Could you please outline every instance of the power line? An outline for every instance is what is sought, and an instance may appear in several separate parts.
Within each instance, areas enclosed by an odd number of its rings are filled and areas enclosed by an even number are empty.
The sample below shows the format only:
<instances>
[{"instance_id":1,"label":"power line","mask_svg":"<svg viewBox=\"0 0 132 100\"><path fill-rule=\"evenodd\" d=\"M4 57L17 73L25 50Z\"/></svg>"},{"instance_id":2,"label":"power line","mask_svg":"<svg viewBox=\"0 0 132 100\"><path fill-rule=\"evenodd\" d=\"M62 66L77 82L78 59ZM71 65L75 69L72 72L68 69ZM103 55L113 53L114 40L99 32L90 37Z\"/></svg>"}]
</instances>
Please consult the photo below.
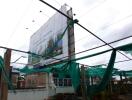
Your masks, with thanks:
<instances>
[{"instance_id":1,"label":"power line","mask_svg":"<svg viewBox=\"0 0 132 100\"><path fill-rule=\"evenodd\" d=\"M119 20L109 24L107 27L109 27L115 24L119 24L118 23L123 21L131 17L132 17L132 14L131 14L127 16L126 16L123 18Z\"/></svg>"},{"instance_id":2,"label":"power line","mask_svg":"<svg viewBox=\"0 0 132 100\"><path fill-rule=\"evenodd\" d=\"M49 18L50 18L47 14L43 13L43 11L42 10L38 11L43 14L45 16Z\"/></svg>"},{"instance_id":3,"label":"power line","mask_svg":"<svg viewBox=\"0 0 132 100\"><path fill-rule=\"evenodd\" d=\"M78 52L74 54L69 55L72 56L86 52L100 48L106 46L106 44L98 46L82 51ZM49 63L53 63L57 60L63 62L64 59L69 58L69 56L65 56L60 58L51 57L50 59L55 59ZM114 41L107 43L110 44L111 44L124 40L132 37L132 35L130 36L128 36ZM70 50L70 49L71 48L67 49ZM65 52L64 51L64 53L65 53Z\"/></svg>"},{"instance_id":4,"label":"power line","mask_svg":"<svg viewBox=\"0 0 132 100\"><path fill-rule=\"evenodd\" d=\"M25 53L30 54L32 54L28 51L24 51L16 49L6 47L2 46L0 46L0 48L13 50L14 51Z\"/></svg>"},{"instance_id":5,"label":"power line","mask_svg":"<svg viewBox=\"0 0 132 100\"><path fill-rule=\"evenodd\" d=\"M40 13L49 19L50 17L46 14L42 11L44 10L40 10L39 13ZM36 19L32 19L32 23L35 23ZM30 28L28 27L24 28L28 30Z\"/></svg>"},{"instance_id":6,"label":"power line","mask_svg":"<svg viewBox=\"0 0 132 100\"><path fill-rule=\"evenodd\" d=\"M128 60L123 60L117 61L114 63L121 63L125 62L132 61L132 59ZM33 64L20 63L16 62L11 62L11 63L23 65L29 65L33 66ZM106 64L99 64L102 65L107 65L109 63L104 63ZM85 64L78 63L81 65L85 65ZM89 66L92 67L90 65L87 65L85 66ZM96 65L95 65L93 66L98 66Z\"/></svg>"},{"instance_id":7,"label":"power line","mask_svg":"<svg viewBox=\"0 0 132 100\"><path fill-rule=\"evenodd\" d=\"M74 20L67 15L62 12L51 5L46 2L42 0L38 0L47 5L61 14L69 19L73 21Z\"/></svg>"},{"instance_id":8,"label":"power line","mask_svg":"<svg viewBox=\"0 0 132 100\"><path fill-rule=\"evenodd\" d=\"M123 21L127 19L128 18L132 17L132 14L129 15L117 21L110 24L109 24L107 28L115 24L119 24L118 23ZM82 40L82 39L86 38L86 36L82 38L77 40L78 41ZM96 32L95 31L95 33L96 33ZM76 41L75 40L75 42L76 42Z\"/></svg>"},{"instance_id":9,"label":"power line","mask_svg":"<svg viewBox=\"0 0 132 100\"><path fill-rule=\"evenodd\" d=\"M12 37L15 33L17 30L17 29L19 26L21 22L21 21L27 12L31 5L32 0L28 3L28 5L24 11L24 13L20 18L15 27L13 30L13 31L10 36L7 42L7 45L9 43ZM30 5L30 6L29 7L29 5Z\"/></svg>"},{"instance_id":10,"label":"power line","mask_svg":"<svg viewBox=\"0 0 132 100\"><path fill-rule=\"evenodd\" d=\"M0 47L0 48L13 50L14 51L25 53L29 54L33 54L38 56L42 56L43 55L39 55L28 51L25 51L14 49L1 46ZM83 53L89 51L99 48L104 47L102 46L106 46L106 44L98 46L82 51L81 51L77 53L70 55L72 56ZM129 36L116 40L109 43L107 44L112 44L118 42L132 37L132 35L130 36ZM63 59L67 57L68 57L70 56L66 56L59 59L55 58L52 59L60 60Z\"/></svg>"},{"instance_id":11,"label":"power line","mask_svg":"<svg viewBox=\"0 0 132 100\"><path fill-rule=\"evenodd\" d=\"M1 48L10 49L16 51L22 52L25 53L31 54L33 53L29 52L19 50L8 48L0 46ZM76 54L82 53L80 52ZM101 47L103 46L98 46ZM107 45L106 43L105 45ZM86 51L88 51L87 49ZM60 60L59 58L58 60ZM109 43L108 42L108 44L109 44ZM91 50L92 50L92 49L91 48ZM36 55L37 55L37 54L36 53ZM40 56L41 56L41 55L40 54Z\"/></svg>"},{"instance_id":12,"label":"power line","mask_svg":"<svg viewBox=\"0 0 132 100\"><path fill-rule=\"evenodd\" d=\"M83 51L81 51L71 55L72 56L86 52L100 48L106 46L107 44L102 44L104 45L97 46ZM128 36L128 37L123 38L107 43L110 44L111 44L124 40L132 37L132 36ZM70 56L66 56L61 58L60 59L68 58ZM59 60L59 59L58 58L58 60ZM130 60L130 59L129 58L129 60Z\"/></svg>"},{"instance_id":13,"label":"power line","mask_svg":"<svg viewBox=\"0 0 132 100\"><path fill-rule=\"evenodd\" d=\"M31 52L21 51L21 50L11 49L12 48L2 47L1 45L0 48L4 48L4 49L10 49L14 51L17 51L17 52L23 52L23 53L33 54ZM95 47L87 50L89 50L82 51L75 54L74 55L80 54L79 53L81 53L92 50L105 46L107 44L101 45L102 46ZM132 36L126 37L118 40L115 40L115 41L111 42L109 44L115 43L115 42L118 42L122 40L125 40L125 39L132 37ZM32 64L16 63L16 62L11 62L11 63L15 63L15 64L22 64L22 65L32 65ZM129 60L118 61L114 63L125 62L125 61L129 61L132 60L132 59L129 59ZM61 59L57 59L57 60L62 60L62 58ZM41 55L38 55L38 56L41 56ZM71 55L72 57L73 55ZM66 58L65 56L64 58ZM37 54L36 54L37 55ZM67 56L68 57L68 56ZM55 58L54 58L55 59ZM51 63L52 63L52 62Z\"/></svg>"},{"instance_id":14,"label":"power line","mask_svg":"<svg viewBox=\"0 0 132 100\"><path fill-rule=\"evenodd\" d=\"M70 56L72 56L83 53L89 51L93 50L106 46L106 44L102 44L104 45L97 46L83 51L81 51L72 55ZM132 35L125 37L114 41L107 43L110 44L111 44L124 40L131 38L132 38ZM68 57L68 56L64 57L59 59L62 59ZM73 43L71 45L75 43L73 41ZM69 49L70 49L70 48L69 47ZM64 51L64 53L65 53L65 52Z\"/></svg>"},{"instance_id":15,"label":"power line","mask_svg":"<svg viewBox=\"0 0 132 100\"><path fill-rule=\"evenodd\" d=\"M114 49L112 46L99 37L89 30L83 26L81 24L77 23L78 25L88 32L101 41L113 49ZM129 59L132 59L126 56L126 55L119 51L118 52L124 56Z\"/></svg>"},{"instance_id":16,"label":"power line","mask_svg":"<svg viewBox=\"0 0 132 100\"><path fill-rule=\"evenodd\" d=\"M60 7L61 5L57 0L54 0Z\"/></svg>"},{"instance_id":17,"label":"power line","mask_svg":"<svg viewBox=\"0 0 132 100\"><path fill-rule=\"evenodd\" d=\"M44 56L33 53L29 51L24 51L15 49L2 46L0 46L0 48L14 50L12 51L20 52L28 54L34 54L34 55L43 57ZM72 56L82 53L96 49L107 45L107 44L105 44L103 45L97 46L83 51L81 51L77 53L70 55ZM110 44L118 42L132 37L132 36L128 36L128 37L123 38L113 41L109 43L108 44ZM68 57L70 56L66 56L59 59L55 58L52 59L60 60L64 58Z\"/></svg>"},{"instance_id":18,"label":"power line","mask_svg":"<svg viewBox=\"0 0 132 100\"><path fill-rule=\"evenodd\" d=\"M114 62L115 63L121 63L125 62L132 61L132 59L127 59L129 60L122 60ZM101 65L107 66L107 64L109 63L104 63L106 64L98 64ZM95 65L93 66L88 65L86 66L95 67L99 65Z\"/></svg>"},{"instance_id":19,"label":"power line","mask_svg":"<svg viewBox=\"0 0 132 100\"><path fill-rule=\"evenodd\" d=\"M107 1L108 0L103 0L102 2L98 2L100 3L98 4L87 11L85 12L87 13L85 13L78 17L79 18L85 17L83 16L89 14L87 12L91 12L93 10L99 7Z\"/></svg>"},{"instance_id":20,"label":"power line","mask_svg":"<svg viewBox=\"0 0 132 100\"><path fill-rule=\"evenodd\" d=\"M113 49L114 49L114 48L102 39L93 33L93 32L86 28L82 25L78 23L75 23L78 25L86 31L88 32L95 37L107 45ZM62 12L54 7L48 3L42 0L38 0L50 7L58 12L67 18L73 21L74 20L67 15ZM132 59L130 58L121 52L119 50L118 52L124 56L129 59Z\"/></svg>"}]
</instances>

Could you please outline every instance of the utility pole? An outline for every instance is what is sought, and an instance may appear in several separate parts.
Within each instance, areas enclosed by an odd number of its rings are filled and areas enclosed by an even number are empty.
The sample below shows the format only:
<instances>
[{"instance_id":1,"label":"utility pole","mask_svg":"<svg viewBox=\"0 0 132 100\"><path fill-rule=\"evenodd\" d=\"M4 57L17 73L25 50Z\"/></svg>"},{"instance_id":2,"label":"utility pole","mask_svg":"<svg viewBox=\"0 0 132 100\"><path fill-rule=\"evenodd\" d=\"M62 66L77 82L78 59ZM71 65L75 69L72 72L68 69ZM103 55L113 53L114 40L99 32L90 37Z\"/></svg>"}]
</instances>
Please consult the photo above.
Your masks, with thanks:
<instances>
[{"instance_id":1,"label":"utility pole","mask_svg":"<svg viewBox=\"0 0 132 100\"><path fill-rule=\"evenodd\" d=\"M69 26L68 31L68 46L69 50L68 48L69 56L70 61L71 59L75 59L75 45L74 32L74 24L73 26ZM69 8L71 9L67 11L68 16L72 19L73 19L73 15L72 8ZM68 19L66 19L68 20L68 25L71 20ZM73 57L73 55L74 55L74 56Z\"/></svg>"},{"instance_id":2,"label":"utility pole","mask_svg":"<svg viewBox=\"0 0 132 100\"><path fill-rule=\"evenodd\" d=\"M1 76L0 80L1 78L0 83L0 90L1 92L0 96L0 100L7 100L8 98L8 85L6 81L5 79L4 81L4 75L2 74L6 74L2 72L1 71ZM9 49L7 49L6 53L4 55L4 69L8 77L9 79L10 66L11 54L11 50Z\"/></svg>"}]
</instances>

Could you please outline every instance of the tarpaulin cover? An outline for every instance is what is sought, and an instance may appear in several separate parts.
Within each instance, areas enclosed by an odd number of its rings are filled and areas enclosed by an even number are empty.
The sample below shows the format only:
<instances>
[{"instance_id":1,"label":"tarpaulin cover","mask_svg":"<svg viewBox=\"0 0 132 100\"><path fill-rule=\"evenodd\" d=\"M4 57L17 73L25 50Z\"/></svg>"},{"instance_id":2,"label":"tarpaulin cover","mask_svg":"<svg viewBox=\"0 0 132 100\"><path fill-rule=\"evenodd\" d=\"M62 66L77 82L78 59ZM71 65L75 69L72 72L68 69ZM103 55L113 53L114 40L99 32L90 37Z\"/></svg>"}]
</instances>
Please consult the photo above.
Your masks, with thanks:
<instances>
[{"instance_id":1,"label":"tarpaulin cover","mask_svg":"<svg viewBox=\"0 0 132 100\"><path fill-rule=\"evenodd\" d=\"M132 44L128 44L128 45L121 46L114 49L112 49L100 52L93 54L78 58L70 60L65 60L61 62L60 62L57 64L51 66L47 66L46 68L35 70L37 69L32 69L24 68L23 70L26 71L24 72L28 74L36 72L49 72L47 73L52 72L58 72L58 74L60 73L59 77L60 75L62 78L65 74L69 74L70 75L72 79L72 83L75 89L77 89L78 85L79 87L80 81L80 75L79 70L80 72L79 66L80 65L72 61L74 61L81 60L87 58L95 56L108 52L112 50L112 53L107 67L105 72L104 73L103 77L102 75L102 79L101 81L98 85L94 86L89 86L88 84L88 91L89 95L91 95L99 92L105 89L108 83L112 76L112 72L114 68L114 65L116 57L116 52L117 50L126 51L124 52L128 51L132 51ZM21 72L22 70L22 69L20 70Z\"/></svg>"},{"instance_id":2,"label":"tarpaulin cover","mask_svg":"<svg viewBox=\"0 0 132 100\"><path fill-rule=\"evenodd\" d=\"M15 94L15 92L14 87L11 80L10 80L9 76L6 71L4 67L4 61L2 57L0 55L0 71L2 74L5 81L8 85L10 89L12 89Z\"/></svg>"}]
</instances>

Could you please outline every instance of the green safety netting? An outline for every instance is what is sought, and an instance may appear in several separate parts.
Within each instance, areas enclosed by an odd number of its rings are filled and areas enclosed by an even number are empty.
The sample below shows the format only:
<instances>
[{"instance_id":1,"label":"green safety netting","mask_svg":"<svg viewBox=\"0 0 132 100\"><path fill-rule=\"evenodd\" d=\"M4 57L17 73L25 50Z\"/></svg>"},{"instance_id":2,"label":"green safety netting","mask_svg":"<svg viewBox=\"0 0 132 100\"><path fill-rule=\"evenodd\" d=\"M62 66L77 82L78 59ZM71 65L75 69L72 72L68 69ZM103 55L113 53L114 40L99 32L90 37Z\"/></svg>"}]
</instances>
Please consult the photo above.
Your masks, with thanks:
<instances>
[{"instance_id":1,"label":"green safety netting","mask_svg":"<svg viewBox=\"0 0 132 100\"><path fill-rule=\"evenodd\" d=\"M60 71L65 68L66 64L67 63L62 63L64 64L51 65L53 66L49 65L51 66L47 66L45 67L40 69L34 68L30 68L27 66L25 66L25 67L21 69L16 69L19 71L26 74L30 74L38 72L45 72L49 73L50 72L54 72L55 70L59 72Z\"/></svg>"},{"instance_id":2,"label":"green safety netting","mask_svg":"<svg viewBox=\"0 0 132 100\"><path fill-rule=\"evenodd\" d=\"M28 74L36 72L55 72L60 73L61 78L62 77L66 74L69 74L70 75L72 79L72 83L75 89L76 90L80 83L80 73L79 64L75 63L74 61L80 60L91 57L95 56L108 52L112 50L112 53L107 67L105 71L106 72L101 73L104 74L101 81L98 85L94 86L89 86L88 84L88 94L91 95L92 95L101 91L105 89L108 83L112 76L112 72L114 68L114 64L116 57L116 50L127 51L132 51L132 44L128 44L128 45L121 46L114 49L111 49L104 51L93 54L78 58L69 60L65 60L57 63L53 65L47 66L46 68L40 69L31 69L25 68L20 70L20 71L24 70L22 71Z\"/></svg>"},{"instance_id":3,"label":"green safety netting","mask_svg":"<svg viewBox=\"0 0 132 100\"><path fill-rule=\"evenodd\" d=\"M79 86L80 81L80 77L79 64L74 62L71 62L67 63L63 63L55 65L46 66L46 68L39 69L33 68L31 68L31 69L27 67L27 66L22 69L16 69L23 73L30 74L40 72L44 72L51 73L49 72L54 73L54 72L58 73L60 78L64 78L66 74L67 75L71 75L70 76L72 79L72 83L75 89Z\"/></svg>"},{"instance_id":4,"label":"green safety netting","mask_svg":"<svg viewBox=\"0 0 132 100\"><path fill-rule=\"evenodd\" d=\"M80 80L79 73L79 68L76 67L78 66L74 66L78 64L72 61L75 61L80 60L91 57L105 53L110 51L111 50L112 50L111 48L110 50L108 50L100 52L86 56L70 60L70 62L69 64L69 60L65 60L61 62L60 62L57 64L50 66L46 67L48 68L40 69L36 70L36 69L30 72L53 72L55 69L55 71L64 75L65 72L67 75L68 71L71 76L72 78L72 80L76 79L77 80L75 81ZM114 49L113 50L113 51L111 55L110 62L109 60L108 66L105 71L101 82L100 83L100 84L95 87L91 87L91 85L88 89L88 93L90 94L93 94L103 90L105 88L109 81L112 76L112 73L116 56L116 50L126 51L130 51L132 50L131 46L132 48L132 44L128 44L128 45L121 46ZM77 83L72 85L75 87L77 87L80 83L75 82ZM74 70L74 71L71 70L75 69ZM61 70L64 69L66 70ZM72 77L73 76L74 74L74 77ZM76 75L75 73L76 71ZM67 64L69 65L66 65Z\"/></svg>"},{"instance_id":5,"label":"green safety netting","mask_svg":"<svg viewBox=\"0 0 132 100\"><path fill-rule=\"evenodd\" d=\"M132 44L128 44L128 45L121 46L114 49L113 50L112 54L111 55L110 62L109 60L108 66L101 81L98 85L94 86L88 86L88 91L89 95L92 95L101 91L104 90L112 76L112 73L113 69L116 56L116 50L126 51L124 52L128 51L132 51Z\"/></svg>"},{"instance_id":6,"label":"green safety netting","mask_svg":"<svg viewBox=\"0 0 132 100\"><path fill-rule=\"evenodd\" d=\"M11 90L13 90L14 94L15 92L14 87L11 80L10 80L9 76L6 71L4 67L4 61L2 57L0 55L0 71L2 74L5 81L8 85Z\"/></svg>"},{"instance_id":7,"label":"green safety netting","mask_svg":"<svg viewBox=\"0 0 132 100\"><path fill-rule=\"evenodd\" d=\"M71 79L72 77L72 82L75 89L76 90L80 83L80 73L79 64L77 63L70 63L71 68L70 66L69 70L71 71L69 71L71 76L72 76Z\"/></svg>"},{"instance_id":8,"label":"green safety netting","mask_svg":"<svg viewBox=\"0 0 132 100\"><path fill-rule=\"evenodd\" d=\"M104 74L106 70L106 68L102 68L98 67L100 68L88 68L86 71L86 76L92 77L99 76L97 77L102 77Z\"/></svg>"},{"instance_id":9,"label":"green safety netting","mask_svg":"<svg viewBox=\"0 0 132 100\"><path fill-rule=\"evenodd\" d=\"M130 53L132 52L132 43L129 44L117 47L116 50L119 50Z\"/></svg>"},{"instance_id":10,"label":"green safety netting","mask_svg":"<svg viewBox=\"0 0 132 100\"><path fill-rule=\"evenodd\" d=\"M86 90L88 90L88 94L91 95L92 95L101 91L104 90L108 83L111 78L114 65L114 64L116 57L116 50L112 50L114 51L112 52L111 57L106 70L101 81L98 85L92 86L88 85L88 89Z\"/></svg>"},{"instance_id":11,"label":"green safety netting","mask_svg":"<svg viewBox=\"0 0 132 100\"><path fill-rule=\"evenodd\" d=\"M126 76L128 77L132 77L132 71L125 71Z\"/></svg>"},{"instance_id":12,"label":"green safety netting","mask_svg":"<svg viewBox=\"0 0 132 100\"><path fill-rule=\"evenodd\" d=\"M36 72L55 72L53 71L60 73L61 75L61 73L65 74L69 74L70 75L72 79L72 83L75 89L76 90L80 83L80 77L79 73L80 75L79 68L79 64L78 64L74 62L69 62L67 63L63 63L50 66L46 67L48 68L38 69L34 69L24 68L19 71L27 72L25 73L30 74ZM113 71L113 65L115 60L116 52L115 50L114 50L111 57L110 63L107 65L109 66L105 72L105 76L104 74L105 77L103 77L103 81L101 82L99 86L100 86L99 89L100 87L100 91L105 88L104 84L108 85L106 84L109 83L105 81L109 81L109 79L111 75L110 76L112 69ZM97 86L96 88L90 87L90 89L87 89L91 92L93 91L94 93L97 92L97 88L96 90ZM90 94L92 93L87 92ZM90 57L92 57L91 55ZM66 70L63 70L64 69Z\"/></svg>"},{"instance_id":13,"label":"green safety netting","mask_svg":"<svg viewBox=\"0 0 132 100\"><path fill-rule=\"evenodd\" d=\"M115 76L119 76L122 75L120 76L132 77L132 70L126 71L122 70L124 71L120 71L118 70L117 71L116 70L114 74Z\"/></svg>"},{"instance_id":14,"label":"green safety netting","mask_svg":"<svg viewBox=\"0 0 132 100\"><path fill-rule=\"evenodd\" d=\"M103 68L104 65L97 65L95 66L89 66L86 70L86 76L93 77L98 77L102 78L106 70L106 68ZM112 76L115 75L115 71L116 73L118 69L114 68L113 69ZM107 65L105 65L105 66L106 66Z\"/></svg>"}]
</instances>

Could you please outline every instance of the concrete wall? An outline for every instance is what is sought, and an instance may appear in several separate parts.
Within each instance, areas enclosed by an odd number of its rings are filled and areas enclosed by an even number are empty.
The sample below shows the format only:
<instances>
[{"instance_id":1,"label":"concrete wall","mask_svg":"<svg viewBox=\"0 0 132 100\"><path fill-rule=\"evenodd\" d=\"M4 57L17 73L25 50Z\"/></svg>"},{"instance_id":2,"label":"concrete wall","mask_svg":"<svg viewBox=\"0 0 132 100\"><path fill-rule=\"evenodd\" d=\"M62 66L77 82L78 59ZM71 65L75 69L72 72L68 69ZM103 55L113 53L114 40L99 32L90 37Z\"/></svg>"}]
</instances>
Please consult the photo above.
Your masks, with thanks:
<instances>
[{"instance_id":1,"label":"concrete wall","mask_svg":"<svg viewBox=\"0 0 132 100\"><path fill-rule=\"evenodd\" d=\"M48 91L47 93L46 89L25 89L23 90L16 90L16 94L15 94L11 91L9 91L8 96L8 100L44 100L44 97L45 99L48 95Z\"/></svg>"},{"instance_id":2,"label":"concrete wall","mask_svg":"<svg viewBox=\"0 0 132 100\"><path fill-rule=\"evenodd\" d=\"M16 94L15 94L11 91L9 91L8 96L8 100L43 100L49 96L53 96L54 95L57 93L73 93L74 91L73 87L59 87L55 88L48 88L48 91L45 87L45 89L28 89L20 90L16 90Z\"/></svg>"},{"instance_id":3,"label":"concrete wall","mask_svg":"<svg viewBox=\"0 0 132 100\"><path fill-rule=\"evenodd\" d=\"M56 88L56 93L74 93L74 91L73 87L58 87L60 88Z\"/></svg>"}]
</instances>

